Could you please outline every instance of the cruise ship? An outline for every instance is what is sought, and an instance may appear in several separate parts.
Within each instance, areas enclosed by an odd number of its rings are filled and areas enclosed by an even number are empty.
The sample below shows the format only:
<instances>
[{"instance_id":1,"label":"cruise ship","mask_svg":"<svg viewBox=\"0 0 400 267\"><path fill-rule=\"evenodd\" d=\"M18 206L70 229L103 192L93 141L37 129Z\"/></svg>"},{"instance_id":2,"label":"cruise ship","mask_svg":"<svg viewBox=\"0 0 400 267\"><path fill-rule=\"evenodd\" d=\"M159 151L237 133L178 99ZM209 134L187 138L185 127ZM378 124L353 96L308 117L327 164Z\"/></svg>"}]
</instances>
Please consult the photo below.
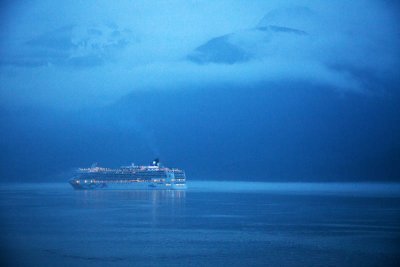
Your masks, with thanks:
<instances>
[{"instance_id":1,"label":"cruise ship","mask_svg":"<svg viewBox=\"0 0 400 267\"><path fill-rule=\"evenodd\" d=\"M155 159L149 166L138 166L133 164L129 166L124 166L115 169L109 168L99 167L95 164L88 168L78 168L76 175L68 181L74 189L82 189L86 190L99 189L121 189L126 190L149 189L183 190L187 188L186 183L186 176L184 171L176 168L168 168L160 165L159 159Z\"/></svg>"}]
</instances>

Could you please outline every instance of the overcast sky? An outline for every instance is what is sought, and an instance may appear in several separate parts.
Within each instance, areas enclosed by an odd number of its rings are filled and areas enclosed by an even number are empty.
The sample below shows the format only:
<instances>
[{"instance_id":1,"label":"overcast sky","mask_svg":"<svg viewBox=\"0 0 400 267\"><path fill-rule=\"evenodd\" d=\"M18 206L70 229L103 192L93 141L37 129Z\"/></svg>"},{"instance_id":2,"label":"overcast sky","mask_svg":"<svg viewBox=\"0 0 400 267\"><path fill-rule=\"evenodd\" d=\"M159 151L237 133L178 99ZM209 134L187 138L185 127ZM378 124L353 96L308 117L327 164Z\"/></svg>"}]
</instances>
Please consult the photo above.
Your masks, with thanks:
<instances>
[{"instance_id":1,"label":"overcast sky","mask_svg":"<svg viewBox=\"0 0 400 267\"><path fill-rule=\"evenodd\" d=\"M397 75L395 69L399 67L399 33L395 5L385 1L154 1L32 1L28 3L8 1L3 3L1 8L0 93L2 105L42 105L68 109L96 105L108 104L134 90L148 90L153 88L170 89L178 87L190 88L192 84L200 82L206 83L225 82L245 84L262 80L305 80L332 86L338 89L365 92L372 80L366 81L365 74L374 73L374 79L388 80ZM229 35L228 42L251 56L248 60L230 63L209 61L203 64L189 60L188 56L198 48L214 38ZM254 31L255 27L271 25L302 31L305 35L285 34L273 32L262 33ZM221 53L225 48L211 46L205 53Z\"/></svg>"}]
</instances>

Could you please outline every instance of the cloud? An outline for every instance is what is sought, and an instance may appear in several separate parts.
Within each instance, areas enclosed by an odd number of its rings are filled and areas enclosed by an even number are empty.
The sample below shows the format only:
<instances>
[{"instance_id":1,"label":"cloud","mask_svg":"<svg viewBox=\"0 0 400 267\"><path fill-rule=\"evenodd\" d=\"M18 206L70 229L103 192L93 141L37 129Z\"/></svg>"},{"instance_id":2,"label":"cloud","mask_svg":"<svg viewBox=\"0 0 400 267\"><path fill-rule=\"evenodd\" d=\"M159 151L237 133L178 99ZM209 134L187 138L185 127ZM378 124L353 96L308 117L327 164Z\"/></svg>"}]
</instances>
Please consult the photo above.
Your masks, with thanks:
<instances>
[{"instance_id":1,"label":"cloud","mask_svg":"<svg viewBox=\"0 0 400 267\"><path fill-rule=\"evenodd\" d=\"M134 90L165 89L203 85L214 86L220 83L249 84L264 81L304 81L325 85L342 90L358 91L373 90L382 82L396 77L399 66L399 50L400 44L397 26L398 19L389 6L376 1L340 1L330 2L322 1L255 1L250 3L246 1L215 1L211 2L195 1L150 2L146 1L121 1L116 4L105 1L100 1L95 5L64 2L60 4L36 2L25 7L13 8L14 16L9 16L8 28L3 28L0 50L0 87L1 105L15 104L19 105L36 104L70 108L110 103Z\"/></svg>"},{"instance_id":2,"label":"cloud","mask_svg":"<svg viewBox=\"0 0 400 267\"><path fill-rule=\"evenodd\" d=\"M266 70L264 77L271 76L271 71L280 77L293 78L301 73L305 74L301 78L313 81L321 81L320 76L327 77L325 72L330 72L330 77L337 77L337 81L332 80L331 85L340 89L350 89L360 91L363 87L367 90L368 84L361 85L366 81L365 73L376 77L396 74L392 71L397 69L399 64L399 53L398 49L399 39L395 31L391 30L392 24L378 23L380 27L372 26L376 31L366 31L364 27L369 26L372 20L377 18L359 16L355 16L364 22L358 26L354 26L354 21L350 20L348 24L339 22L340 26L331 18L323 16L306 7L294 7L273 10L263 17L256 27L214 38L196 48L187 58L192 61L199 64L213 63L218 64L231 64L255 61L263 62ZM303 69L316 71L309 75ZM296 71L295 66L302 68ZM324 68L314 68L318 65ZM288 68L281 68L286 64ZM281 70L280 74L275 70Z\"/></svg>"},{"instance_id":3,"label":"cloud","mask_svg":"<svg viewBox=\"0 0 400 267\"><path fill-rule=\"evenodd\" d=\"M138 41L128 29L120 29L115 25L67 25L52 31L46 32L38 36L20 44L13 49L9 49L8 53L4 55L0 60L0 64L5 65L12 65L24 67L36 67L46 65L52 65L76 67L87 67L101 65L108 61L113 60L113 57L131 43Z\"/></svg>"}]
</instances>

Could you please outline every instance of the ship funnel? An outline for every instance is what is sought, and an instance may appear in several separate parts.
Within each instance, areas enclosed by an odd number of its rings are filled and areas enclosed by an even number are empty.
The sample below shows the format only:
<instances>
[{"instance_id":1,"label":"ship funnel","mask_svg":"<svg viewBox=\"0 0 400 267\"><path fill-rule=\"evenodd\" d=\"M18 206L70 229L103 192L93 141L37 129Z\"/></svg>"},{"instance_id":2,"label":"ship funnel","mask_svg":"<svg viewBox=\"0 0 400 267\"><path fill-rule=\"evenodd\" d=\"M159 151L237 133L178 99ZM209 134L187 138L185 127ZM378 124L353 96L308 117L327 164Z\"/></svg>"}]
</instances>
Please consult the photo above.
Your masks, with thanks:
<instances>
[{"instance_id":1,"label":"ship funnel","mask_svg":"<svg viewBox=\"0 0 400 267\"><path fill-rule=\"evenodd\" d=\"M159 163L159 159L157 158L153 160L152 165L153 166L159 166L160 164Z\"/></svg>"}]
</instances>

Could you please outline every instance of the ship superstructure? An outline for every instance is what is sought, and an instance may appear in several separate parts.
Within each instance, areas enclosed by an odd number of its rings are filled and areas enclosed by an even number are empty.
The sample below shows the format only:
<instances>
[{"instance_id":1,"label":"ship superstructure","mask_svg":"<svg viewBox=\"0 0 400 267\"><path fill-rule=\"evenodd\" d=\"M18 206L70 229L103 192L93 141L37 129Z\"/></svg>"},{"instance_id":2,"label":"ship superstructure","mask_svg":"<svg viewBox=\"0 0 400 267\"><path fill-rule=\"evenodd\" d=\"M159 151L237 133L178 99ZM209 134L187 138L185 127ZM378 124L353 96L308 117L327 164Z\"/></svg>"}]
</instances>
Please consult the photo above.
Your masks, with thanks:
<instances>
[{"instance_id":1,"label":"ship superstructure","mask_svg":"<svg viewBox=\"0 0 400 267\"><path fill-rule=\"evenodd\" d=\"M68 182L76 189L186 189L186 177L184 171L176 168L169 168L161 166L158 159L155 159L150 166L138 166L133 164L129 166L123 166L116 169L100 167L94 164L89 168L78 168L76 175Z\"/></svg>"}]
</instances>

